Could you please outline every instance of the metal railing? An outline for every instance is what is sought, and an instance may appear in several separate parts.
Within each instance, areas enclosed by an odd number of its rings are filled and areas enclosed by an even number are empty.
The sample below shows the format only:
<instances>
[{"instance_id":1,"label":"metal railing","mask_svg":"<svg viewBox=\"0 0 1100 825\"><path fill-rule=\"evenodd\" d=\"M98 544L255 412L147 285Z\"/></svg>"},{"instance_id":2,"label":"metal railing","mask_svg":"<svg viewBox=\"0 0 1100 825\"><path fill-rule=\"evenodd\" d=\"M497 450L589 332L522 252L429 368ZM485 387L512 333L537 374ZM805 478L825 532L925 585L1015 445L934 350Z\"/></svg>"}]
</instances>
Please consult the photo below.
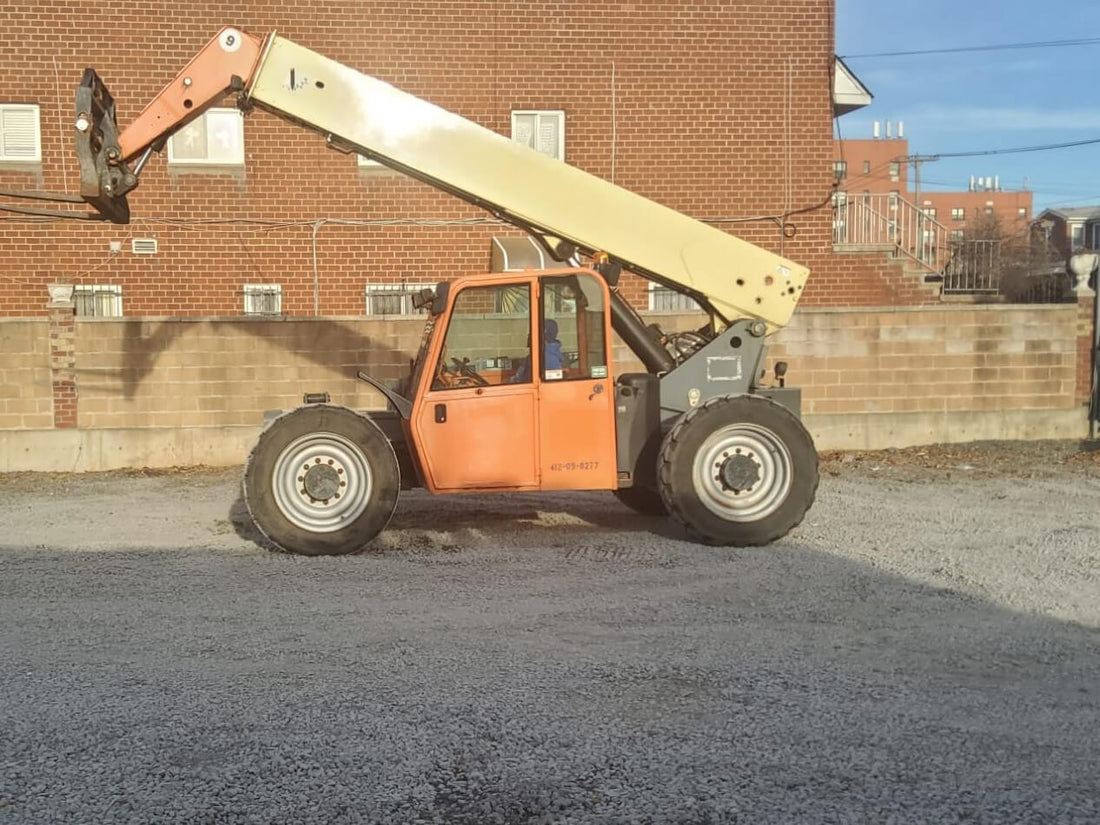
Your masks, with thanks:
<instances>
[{"instance_id":1,"label":"metal railing","mask_svg":"<svg viewBox=\"0 0 1100 825\"><path fill-rule=\"evenodd\" d=\"M943 294L995 294L1000 291L1002 272L1002 242L998 240L985 240L978 239L957 241L951 244L951 254L944 267L942 289Z\"/></svg>"},{"instance_id":2,"label":"metal railing","mask_svg":"<svg viewBox=\"0 0 1100 825\"><path fill-rule=\"evenodd\" d=\"M941 273L951 255L948 228L899 195L888 193L859 193L837 192L834 197L833 241L835 245L873 247L890 246L918 263L930 272Z\"/></svg>"}]
</instances>

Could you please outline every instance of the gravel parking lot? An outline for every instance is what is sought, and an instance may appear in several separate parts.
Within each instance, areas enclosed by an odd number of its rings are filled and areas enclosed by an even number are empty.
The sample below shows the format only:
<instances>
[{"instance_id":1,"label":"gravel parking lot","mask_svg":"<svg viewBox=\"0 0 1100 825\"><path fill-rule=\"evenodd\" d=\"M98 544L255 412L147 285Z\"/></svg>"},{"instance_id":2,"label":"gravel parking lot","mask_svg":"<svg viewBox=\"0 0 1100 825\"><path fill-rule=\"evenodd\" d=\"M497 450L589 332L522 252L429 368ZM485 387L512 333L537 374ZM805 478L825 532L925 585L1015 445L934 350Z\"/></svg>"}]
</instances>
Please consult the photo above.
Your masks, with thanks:
<instances>
[{"instance_id":1,"label":"gravel parking lot","mask_svg":"<svg viewBox=\"0 0 1100 825\"><path fill-rule=\"evenodd\" d=\"M606 494L434 498L411 493L373 551L353 557L305 559L260 549L238 497L239 471L0 476L0 823L588 823L1100 823L1100 461L1074 444L1044 442L827 456L818 502L800 529L764 550L722 550L691 544L662 520L637 517Z\"/></svg>"}]
</instances>

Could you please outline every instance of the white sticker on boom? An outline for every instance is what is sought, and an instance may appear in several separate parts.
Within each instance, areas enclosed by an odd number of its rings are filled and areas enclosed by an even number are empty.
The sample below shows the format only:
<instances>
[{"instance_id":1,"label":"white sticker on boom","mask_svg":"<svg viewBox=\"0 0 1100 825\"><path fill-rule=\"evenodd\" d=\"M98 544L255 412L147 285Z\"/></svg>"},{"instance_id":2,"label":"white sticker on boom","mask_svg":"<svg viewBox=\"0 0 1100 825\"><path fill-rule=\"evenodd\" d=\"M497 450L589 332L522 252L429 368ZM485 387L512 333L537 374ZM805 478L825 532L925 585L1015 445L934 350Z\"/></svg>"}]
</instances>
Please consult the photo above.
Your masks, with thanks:
<instances>
[{"instance_id":1,"label":"white sticker on boom","mask_svg":"<svg viewBox=\"0 0 1100 825\"><path fill-rule=\"evenodd\" d=\"M731 381L742 380L742 356L737 355L729 356L715 356L707 358L707 381Z\"/></svg>"}]
</instances>

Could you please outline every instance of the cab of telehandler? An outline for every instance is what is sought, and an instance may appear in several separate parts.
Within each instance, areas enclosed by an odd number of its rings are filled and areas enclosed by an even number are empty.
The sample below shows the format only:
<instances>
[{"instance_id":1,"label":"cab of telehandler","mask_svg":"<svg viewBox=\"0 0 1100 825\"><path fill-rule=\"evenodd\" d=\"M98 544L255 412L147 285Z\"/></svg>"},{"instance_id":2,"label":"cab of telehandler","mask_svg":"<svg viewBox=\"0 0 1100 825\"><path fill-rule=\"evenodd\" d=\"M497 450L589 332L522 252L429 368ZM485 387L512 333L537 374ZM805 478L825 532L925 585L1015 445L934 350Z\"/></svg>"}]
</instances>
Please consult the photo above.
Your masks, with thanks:
<instances>
[{"instance_id":1,"label":"cab of telehandler","mask_svg":"<svg viewBox=\"0 0 1100 825\"><path fill-rule=\"evenodd\" d=\"M616 485L615 400L608 285L598 274L581 268L474 276L455 280L436 290L429 327L413 374L411 409L404 428L424 486L433 492L522 490L613 489Z\"/></svg>"}]
</instances>

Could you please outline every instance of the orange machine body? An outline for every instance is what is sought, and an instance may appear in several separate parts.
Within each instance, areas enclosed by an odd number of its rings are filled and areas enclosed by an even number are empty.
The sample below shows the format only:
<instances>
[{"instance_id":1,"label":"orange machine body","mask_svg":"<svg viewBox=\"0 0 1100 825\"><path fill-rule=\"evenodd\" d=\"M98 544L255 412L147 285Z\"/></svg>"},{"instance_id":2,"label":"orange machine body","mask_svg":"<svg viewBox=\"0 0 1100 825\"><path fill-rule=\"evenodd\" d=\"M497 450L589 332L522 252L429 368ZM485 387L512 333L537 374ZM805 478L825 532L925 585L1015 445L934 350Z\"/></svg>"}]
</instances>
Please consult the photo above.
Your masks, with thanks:
<instances>
[{"instance_id":1,"label":"orange machine body","mask_svg":"<svg viewBox=\"0 0 1100 825\"><path fill-rule=\"evenodd\" d=\"M617 488L615 400L608 287L602 278L589 270L565 269L462 277L451 282L445 309L436 319L418 365L412 412L406 423L406 436L425 487L432 493L485 492L553 490L608 490ZM502 360L484 371L485 386L468 380L448 383L440 379L453 353L447 350L457 334L456 306L473 305L471 290L494 290L527 295L530 309L525 324L531 347L529 380L514 382L522 368ZM602 312L589 312L574 332L580 353L575 365L549 370L543 362L545 325L545 286L550 278L583 277L588 291L599 290Z\"/></svg>"}]
</instances>

